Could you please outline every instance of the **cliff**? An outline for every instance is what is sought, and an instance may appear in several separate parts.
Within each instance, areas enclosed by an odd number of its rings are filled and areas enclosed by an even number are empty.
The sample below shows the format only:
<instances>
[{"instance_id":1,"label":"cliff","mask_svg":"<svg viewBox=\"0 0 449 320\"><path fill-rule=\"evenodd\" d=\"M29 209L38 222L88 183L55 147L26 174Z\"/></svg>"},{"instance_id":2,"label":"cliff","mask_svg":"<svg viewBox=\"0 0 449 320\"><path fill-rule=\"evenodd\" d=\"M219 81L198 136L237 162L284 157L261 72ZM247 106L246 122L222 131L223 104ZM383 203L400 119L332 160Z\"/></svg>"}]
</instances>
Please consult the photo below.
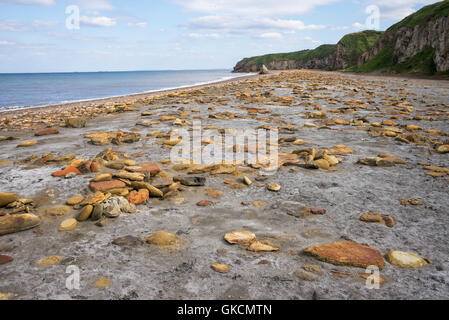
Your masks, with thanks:
<instances>
[{"instance_id":1,"label":"cliff","mask_svg":"<svg viewBox=\"0 0 449 320\"><path fill-rule=\"evenodd\" d=\"M244 59L235 65L234 72L257 72L262 65L266 65L268 69L275 70L300 69L302 68L311 69L315 69L338 70L347 68L356 64L361 54L370 48L379 38L384 33L376 31L369 30L345 35L336 45L324 44L312 50L304 50L296 52L288 53L271 54Z\"/></svg>"},{"instance_id":2,"label":"cliff","mask_svg":"<svg viewBox=\"0 0 449 320\"><path fill-rule=\"evenodd\" d=\"M445 0L425 7L389 28L381 38L374 44L372 48L360 56L357 67L352 69L355 71L362 71L366 72L373 71L414 72L424 73L449 72L449 1Z\"/></svg>"}]
</instances>

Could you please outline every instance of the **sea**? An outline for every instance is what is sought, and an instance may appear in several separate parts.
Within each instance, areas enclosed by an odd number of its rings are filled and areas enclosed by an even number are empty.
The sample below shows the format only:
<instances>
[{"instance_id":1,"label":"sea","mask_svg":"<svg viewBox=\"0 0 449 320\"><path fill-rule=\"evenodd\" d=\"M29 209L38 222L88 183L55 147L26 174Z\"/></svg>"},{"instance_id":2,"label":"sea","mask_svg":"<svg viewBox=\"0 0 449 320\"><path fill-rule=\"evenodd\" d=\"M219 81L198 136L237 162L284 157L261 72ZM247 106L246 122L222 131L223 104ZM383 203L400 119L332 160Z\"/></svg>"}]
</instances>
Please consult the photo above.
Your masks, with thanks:
<instances>
[{"instance_id":1,"label":"sea","mask_svg":"<svg viewBox=\"0 0 449 320\"><path fill-rule=\"evenodd\" d=\"M229 70L194 70L172 71L131 71L109 72L84 72L62 73L0 73L0 112L18 109L37 107L73 102L85 101L141 93L157 92L162 90L173 89L218 82L248 75L243 73L233 73Z\"/></svg>"}]
</instances>

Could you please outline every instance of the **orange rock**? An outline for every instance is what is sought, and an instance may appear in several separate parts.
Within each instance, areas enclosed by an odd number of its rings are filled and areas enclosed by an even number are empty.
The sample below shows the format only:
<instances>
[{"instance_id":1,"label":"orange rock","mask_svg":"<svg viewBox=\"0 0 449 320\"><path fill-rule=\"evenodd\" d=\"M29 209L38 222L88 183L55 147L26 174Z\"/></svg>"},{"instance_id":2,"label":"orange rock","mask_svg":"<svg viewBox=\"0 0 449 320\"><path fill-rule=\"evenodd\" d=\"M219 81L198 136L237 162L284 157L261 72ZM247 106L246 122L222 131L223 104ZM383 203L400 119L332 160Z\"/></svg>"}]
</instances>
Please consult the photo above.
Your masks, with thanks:
<instances>
[{"instance_id":1,"label":"orange rock","mask_svg":"<svg viewBox=\"0 0 449 320\"><path fill-rule=\"evenodd\" d=\"M197 204L197 206L203 206L201 207L209 206L213 204L211 201L205 200L201 200L203 201L199 201Z\"/></svg>"},{"instance_id":2,"label":"orange rock","mask_svg":"<svg viewBox=\"0 0 449 320\"><path fill-rule=\"evenodd\" d=\"M91 182L89 186L91 190L95 192L100 191L104 191L112 189L121 188L125 187L126 185L125 183L119 180L110 180L112 181L92 182Z\"/></svg>"},{"instance_id":3,"label":"orange rock","mask_svg":"<svg viewBox=\"0 0 449 320\"><path fill-rule=\"evenodd\" d=\"M90 171L93 172L97 172L99 171L99 167L97 162L92 162L91 166L90 167Z\"/></svg>"},{"instance_id":4,"label":"orange rock","mask_svg":"<svg viewBox=\"0 0 449 320\"><path fill-rule=\"evenodd\" d=\"M52 129L48 129L41 131L35 133L35 136L43 136L47 135L58 134L59 132L60 131L56 128L50 128Z\"/></svg>"},{"instance_id":5,"label":"orange rock","mask_svg":"<svg viewBox=\"0 0 449 320\"><path fill-rule=\"evenodd\" d=\"M157 174L161 171L157 163L143 163L136 166L136 167L130 170L130 171L134 172L149 173L152 175L156 175Z\"/></svg>"},{"instance_id":6,"label":"orange rock","mask_svg":"<svg viewBox=\"0 0 449 320\"><path fill-rule=\"evenodd\" d=\"M382 254L378 249L352 242L337 242L320 245L310 246L304 250L304 253L315 257L326 262L337 265L345 265L357 267L366 268L369 266L374 265L382 269L384 265L384 260Z\"/></svg>"},{"instance_id":7,"label":"orange rock","mask_svg":"<svg viewBox=\"0 0 449 320\"><path fill-rule=\"evenodd\" d=\"M137 205L142 203L148 199L149 197L149 191L146 189L141 189L138 191L133 190L132 193L131 191L127 197L128 201L133 204Z\"/></svg>"},{"instance_id":8,"label":"orange rock","mask_svg":"<svg viewBox=\"0 0 449 320\"><path fill-rule=\"evenodd\" d=\"M52 176L55 177L60 177L65 176L70 173L75 173L76 175L80 175L81 173L77 168L70 166L68 166L63 170L52 173Z\"/></svg>"}]
</instances>

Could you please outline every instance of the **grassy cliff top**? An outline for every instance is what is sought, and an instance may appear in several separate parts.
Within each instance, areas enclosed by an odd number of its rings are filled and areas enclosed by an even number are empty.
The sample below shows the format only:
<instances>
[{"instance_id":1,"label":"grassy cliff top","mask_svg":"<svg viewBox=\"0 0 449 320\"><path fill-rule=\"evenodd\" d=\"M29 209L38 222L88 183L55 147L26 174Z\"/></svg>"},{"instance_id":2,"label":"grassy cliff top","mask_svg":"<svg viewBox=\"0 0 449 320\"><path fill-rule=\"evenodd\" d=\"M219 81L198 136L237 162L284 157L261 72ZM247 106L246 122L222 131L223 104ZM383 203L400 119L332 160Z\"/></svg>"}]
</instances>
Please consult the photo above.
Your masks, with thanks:
<instances>
[{"instance_id":1,"label":"grassy cliff top","mask_svg":"<svg viewBox=\"0 0 449 320\"><path fill-rule=\"evenodd\" d=\"M347 63L350 65L353 65L357 64L357 61L361 54L370 49L377 41L384 32L381 31L367 30L362 32L352 33L344 36L339 42L345 49Z\"/></svg>"},{"instance_id":2,"label":"grassy cliff top","mask_svg":"<svg viewBox=\"0 0 449 320\"><path fill-rule=\"evenodd\" d=\"M413 28L420 23L424 22L444 16L449 16L449 0L438 2L434 4L426 6L422 8L416 12L408 16L398 23L390 27L387 31L394 30L404 26L411 28Z\"/></svg>"}]
</instances>

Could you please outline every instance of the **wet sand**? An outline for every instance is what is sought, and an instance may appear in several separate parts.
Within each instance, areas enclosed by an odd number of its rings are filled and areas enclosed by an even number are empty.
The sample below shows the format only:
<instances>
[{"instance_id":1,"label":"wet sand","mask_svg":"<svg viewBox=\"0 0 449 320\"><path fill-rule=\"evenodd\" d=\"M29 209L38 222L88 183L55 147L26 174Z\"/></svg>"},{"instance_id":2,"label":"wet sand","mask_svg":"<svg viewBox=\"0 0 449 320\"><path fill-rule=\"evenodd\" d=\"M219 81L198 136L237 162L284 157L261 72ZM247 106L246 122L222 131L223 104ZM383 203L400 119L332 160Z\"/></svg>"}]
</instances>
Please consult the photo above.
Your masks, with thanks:
<instances>
[{"instance_id":1,"label":"wet sand","mask_svg":"<svg viewBox=\"0 0 449 320\"><path fill-rule=\"evenodd\" d=\"M448 199L449 181L449 153L436 153L437 147L449 143L449 85L448 81L359 75L314 71L291 71L273 75L260 76L192 89L139 97L124 97L120 100L98 101L98 106L87 111L82 104L74 105L70 112L64 110L46 123L38 116L20 113L9 113L9 123L0 122L3 136L12 136L16 140L0 141L1 159L11 162L0 169L1 192L12 192L35 202L28 208L43 220L38 228L0 236L0 254L11 256L14 260L0 266L0 292L13 299L443 299L449 299ZM138 212L108 220L103 228L90 221L80 222L72 232L60 232L57 227L65 219L77 216L80 208L58 217L46 215L46 208L63 204L74 195L90 196L89 183L96 173L86 173L69 179L51 177L52 173L66 167L70 163L18 163L34 154L39 158L48 153L58 156L74 153L77 158L94 159L107 148L112 148L122 162L125 154L138 163L154 162L170 176L200 176L206 178L205 187L181 187L162 199L152 198L137 206ZM297 156L301 164L315 147L317 154L343 144L353 152L334 156L342 160L328 169L309 169L288 163L280 167L276 174L265 178L252 166L238 165L233 173L213 175L209 172L188 174L189 168L181 170L165 160L170 157L170 150L164 143L171 129L191 128L173 125L173 120L162 120L163 115L190 122L201 117L202 126L243 129L267 126L279 129L279 153ZM337 241L351 241L378 249L384 258L391 249L415 253L431 262L420 268L401 268L386 261L381 274L384 281L380 289L369 290L360 276L366 269L347 265L335 265L304 254L304 248ZM253 252L242 246L228 244L222 237L233 230L250 230L260 240L280 249L274 252ZM140 141L128 144L97 146L90 143L84 134L103 131L140 133ZM145 242L146 236L162 229L179 237L180 243L173 247L159 247ZM357 164L359 159L377 156L384 152L406 161L392 166L372 166ZM359 220L360 215L373 211L394 218L394 228L380 223L367 223ZM69 290L66 286L68 264L80 269L80 290ZM73 114L86 115L87 125L83 128L57 127ZM47 267L36 266L39 260L49 256L60 256L64 262ZM108 113L106 105L127 102L132 111ZM129 235L143 241L125 246L112 245L113 240ZM292 212L290 206L326 209L326 214ZM34 137L33 133L49 126L59 128L60 134ZM229 265L229 273L219 273L210 268L215 262ZM37 145L17 149L17 143L36 139ZM402 205L399 199L418 199L422 205ZM102 276L112 282L104 288L94 284ZM281 186L280 192L271 192L266 187L273 182ZM64 105L31 112L55 112ZM212 203L204 208L196 204L206 199ZM245 175L254 183L248 186L241 181ZM100 168L100 172L118 173L110 168ZM10 214L12 209L1 208L3 214ZM145 126L136 124L143 120L151 121ZM398 138L405 136L411 139L408 143ZM305 144L293 144L300 138ZM439 175L428 175L436 170ZM430 165L440 168L426 169Z\"/></svg>"}]
</instances>

